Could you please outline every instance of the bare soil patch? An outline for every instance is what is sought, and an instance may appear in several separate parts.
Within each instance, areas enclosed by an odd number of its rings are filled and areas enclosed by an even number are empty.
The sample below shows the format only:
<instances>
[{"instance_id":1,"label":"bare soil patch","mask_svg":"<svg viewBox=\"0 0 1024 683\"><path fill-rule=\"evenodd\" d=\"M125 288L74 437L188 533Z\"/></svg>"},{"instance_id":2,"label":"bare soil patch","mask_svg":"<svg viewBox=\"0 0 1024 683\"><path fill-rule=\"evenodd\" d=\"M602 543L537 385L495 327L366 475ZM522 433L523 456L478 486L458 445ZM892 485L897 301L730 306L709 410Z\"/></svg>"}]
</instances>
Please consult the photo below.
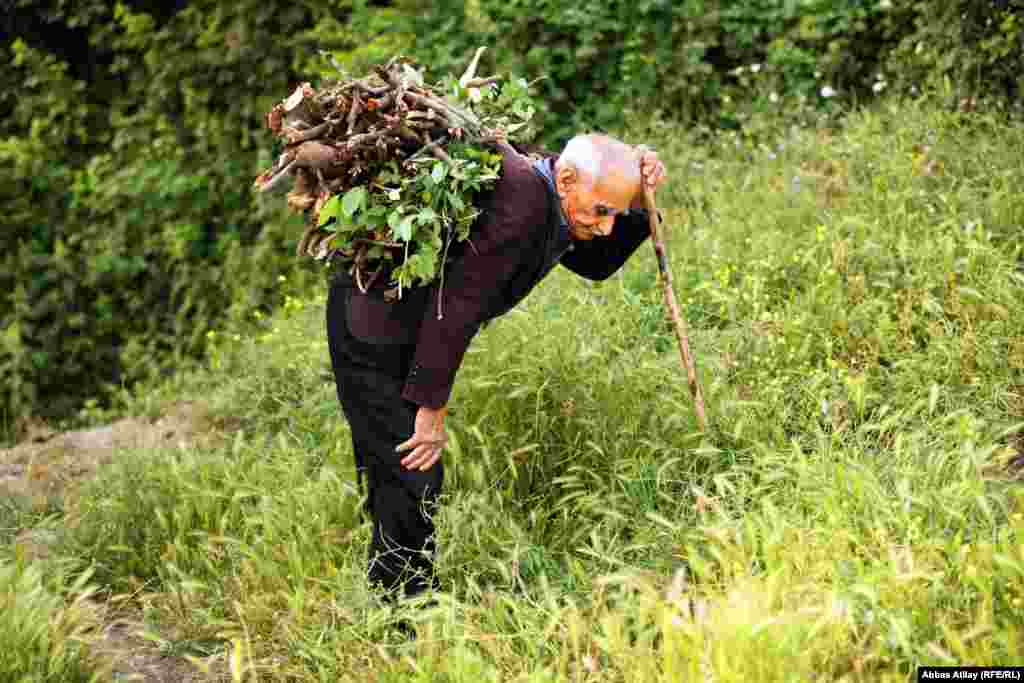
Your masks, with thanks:
<instances>
[{"instance_id":1,"label":"bare soil patch","mask_svg":"<svg viewBox=\"0 0 1024 683\"><path fill-rule=\"evenodd\" d=\"M158 644L143 636L145 628L138 615L123 615L108 616L98 638L93 644L93 651L100 657L108 662L116 681L137 681L143 683L197 683L201 681L223 680L225 673L223 656L205 659L210 673L206 673L183 657L163 652Z\"/></svg>"},{"instance_id":2,"label":"bare soil patch","mask_svg":"<svg viewBox=\"0 0 1024 683\"><path fill-rule=\"evenodd\" d=\"M108 464L121 452L127 457L144 457L156 449L203 447L214 447L238 426L212 418L204 406L195 402L179 402L157 419L133 417L122 419L105 426L59 433L38 424L31 428L25 440L13 447L0 450L0 497L20 498L30 506L39 509L55 504L65 509L72 504L77 486L93 477L102 466ZM204 673L182 656L164 651L158 644L143 636L146 627L136 615L112 612L99 606L101 627L93 646L95 652L111 666L116 681L140 681L146 683L188 683L221 679L222 675ZM43 560L49 556L57 535L49 529L19 529L14 541L19 556L31 560ZM225 669L215 661L209 660L213 671Z\"/></svg>"},{"instance_id":3,"label":"bare soil patch","mask_svg":"<svg viewBox=\"0 0 1024 683\"><path fill-rule=\"evenodd\" d=\"M99 467L110 462L117 451L131 450L140 455L151 449L186 448L196 445L213 446L224 434L203 406L194 402L182 402L172 406L166 414L155 420L135 417L125 418L101 427L57 433L43 427L36 427L30 433L28 439L11 448L0 449L0 495L27 497L35 504L62 498L72 493L76 484L93 476Z\"/></svg>"}]
</instances>

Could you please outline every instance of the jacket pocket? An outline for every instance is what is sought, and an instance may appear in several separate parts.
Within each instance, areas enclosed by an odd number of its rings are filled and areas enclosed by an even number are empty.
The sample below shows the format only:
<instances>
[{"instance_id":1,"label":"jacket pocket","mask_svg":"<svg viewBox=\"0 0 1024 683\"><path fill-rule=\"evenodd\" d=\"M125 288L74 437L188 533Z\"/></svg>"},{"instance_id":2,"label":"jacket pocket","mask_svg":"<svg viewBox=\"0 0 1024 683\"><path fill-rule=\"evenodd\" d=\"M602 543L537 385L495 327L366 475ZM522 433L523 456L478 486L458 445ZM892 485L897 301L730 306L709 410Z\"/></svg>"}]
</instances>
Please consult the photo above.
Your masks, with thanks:
<instances>
[{"instance_id":1,"label":"jacket pocket","mask_svg":"<svg viewBox=\"0 0 1024 683\"><path fill-rule=\"evenodd\" d=\"M390 303L383 298L383 289L371 289L366 295L354 288L347 291L346 320L350 332L357 340L371 344L415 344L431 287L415 287L403 292L401 300Z\"/></svg>"}]
</instances>

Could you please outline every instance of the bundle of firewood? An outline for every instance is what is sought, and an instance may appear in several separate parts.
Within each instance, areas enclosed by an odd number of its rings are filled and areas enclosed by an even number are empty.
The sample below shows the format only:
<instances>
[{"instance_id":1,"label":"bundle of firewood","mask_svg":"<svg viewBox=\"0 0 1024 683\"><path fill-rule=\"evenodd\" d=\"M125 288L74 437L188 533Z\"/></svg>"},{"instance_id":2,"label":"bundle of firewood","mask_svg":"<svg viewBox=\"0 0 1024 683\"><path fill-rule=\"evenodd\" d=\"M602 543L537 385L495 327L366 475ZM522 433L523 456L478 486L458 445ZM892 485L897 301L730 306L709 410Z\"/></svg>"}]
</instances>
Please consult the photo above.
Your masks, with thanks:
<instances>
[{"instance_id":1,"label":"bundle of firewood","mask_svg":"<svg viewBox=\"0 0 1024 683\"><path fill-rule=\"evenodd\" d=\"M412 193L412 182L423 173L442 179L447 174L433 167L439 162L451 169L447 176L463 178L485 164L481 157L464 154L453 159L458 150L503 140L526 129L533 112L524 80L503 82L500 76L477 78L475 74L482 47L460 79L450 78L436 86L428 86L420 69L408 59L396 57L360 78L342 78L318 89L305 82L266 115L267 126L285 145L275 164L256 179L254 186L260 193L287 192L287 205L294 211L309 213L309 225L298 246L298 252L322 259L341 255L349 260L358 276L374 259L391 258L400 250L405 257L432 244L434 253L453 223L465 222L465 216L454 216L441 191L428 198L431 193ZM452 190L466 193L496 179L481 172L481 182ZM472 203L472 196L454 199L455 206Z\"/></svg>"}]
</instances>

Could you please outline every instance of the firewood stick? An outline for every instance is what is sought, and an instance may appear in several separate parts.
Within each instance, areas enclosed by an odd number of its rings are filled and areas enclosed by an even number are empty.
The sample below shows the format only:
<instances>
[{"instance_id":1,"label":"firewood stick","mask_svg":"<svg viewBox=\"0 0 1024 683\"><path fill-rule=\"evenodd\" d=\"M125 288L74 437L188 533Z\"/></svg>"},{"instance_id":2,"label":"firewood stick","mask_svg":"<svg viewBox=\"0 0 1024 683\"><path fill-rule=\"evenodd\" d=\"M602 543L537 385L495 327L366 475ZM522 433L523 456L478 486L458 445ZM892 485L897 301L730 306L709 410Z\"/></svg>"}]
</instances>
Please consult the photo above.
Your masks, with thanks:
<instances>
[{"instance_id":1,"label":"firewood stick","mask_svg":"<svg viewBox=\"0 0 1024 683\"><path fill-rule=\"evenodd\" d=\"M286 187L285 183L286 179L290 177L296 166L296 162L293 158L287 165L272 176L263 184L257 188L260 193L272 193L278 190Z\"/></svg>"},{"instance_id":2,"label":"firewood stick","mask_svg":"<svg viewBox=\"0 0 1024 683\"><path fill-rule=\"evenodd\" d=\"M481 88L490 85L500 83L503 77L499 75L483 78L476 78L469 81L464 84L464 87L469 88Z\"/></svg>"},{"instance_id":3,"label":"firewood stick","mask_svg":"<svg viewBox=\"0 0 1024 683\"><path fill-rule=\"evenodd\" d=\"M469 66L460 79L460 86L467 87L467 83L475 78L476 70L480 59L483 53L486 49L486 46L480 46L477 50Z\"/></svg>"},{"instance_id":4,"label":"firewood stick","mask_svg":"<svg viewBox=\"0 0 1024 683\"><path fill-rule=\"evenodd\" d=\"M303 131L296 131L292 130L287 133L288 144L295 144L316 139L328 132L331 123L325 122Z\"/></svg>"},{"instance_id":5,"label":"firewood stick","mask_svg":"<svg viewBox=\"0 0 1024 683\"><path fill-rule=\"evenodd\" d=\"M648 213L649 227L661 277L664 292L665 304L673 324L678 343L683 364L687 372L689 387L693 400L700 430L706 433L707 427L704 402L690 348L685 321L681 314L675 297L671 272L668 264L664 242L658 228L659 218L653 189L644 183L644 198Z\"/></svg>"}]
</instances>

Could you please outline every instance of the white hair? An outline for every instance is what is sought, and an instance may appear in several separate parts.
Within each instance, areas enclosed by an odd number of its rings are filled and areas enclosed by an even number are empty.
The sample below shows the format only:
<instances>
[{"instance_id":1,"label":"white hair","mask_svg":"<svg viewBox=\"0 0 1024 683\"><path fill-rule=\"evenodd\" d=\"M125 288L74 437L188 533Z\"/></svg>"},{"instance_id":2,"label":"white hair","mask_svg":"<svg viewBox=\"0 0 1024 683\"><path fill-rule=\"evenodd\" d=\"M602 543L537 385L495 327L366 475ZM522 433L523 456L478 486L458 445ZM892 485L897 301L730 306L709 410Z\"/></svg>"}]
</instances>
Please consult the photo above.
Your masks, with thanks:
<instances>
[{"instance_id":1,"label":"white hair","mask_svg":"<svg viewBox=\"0 0 1024 683\"><path fill-rule=\"evenodd\" d=\"M621 141L602 134L582 134L574 137L568 142L558 159L556 168L569 167L589 176L592 183L597 183L614 167L616 174L640 182L639 156L634 148Z\"/></svg>"},{"instance_id":2,"label":"white hair","mask_svg":"<svg viewBox=\"0 0 1024 683\"><path fill-rule=\"evenodd\" d=\"M589 174L592 180L596 180L600 177L601 169L601 154L591 137L587 135L577 135L568 142L558 159L558 165L567 165L578 170Z\"/></svg>"}]
</instances>

